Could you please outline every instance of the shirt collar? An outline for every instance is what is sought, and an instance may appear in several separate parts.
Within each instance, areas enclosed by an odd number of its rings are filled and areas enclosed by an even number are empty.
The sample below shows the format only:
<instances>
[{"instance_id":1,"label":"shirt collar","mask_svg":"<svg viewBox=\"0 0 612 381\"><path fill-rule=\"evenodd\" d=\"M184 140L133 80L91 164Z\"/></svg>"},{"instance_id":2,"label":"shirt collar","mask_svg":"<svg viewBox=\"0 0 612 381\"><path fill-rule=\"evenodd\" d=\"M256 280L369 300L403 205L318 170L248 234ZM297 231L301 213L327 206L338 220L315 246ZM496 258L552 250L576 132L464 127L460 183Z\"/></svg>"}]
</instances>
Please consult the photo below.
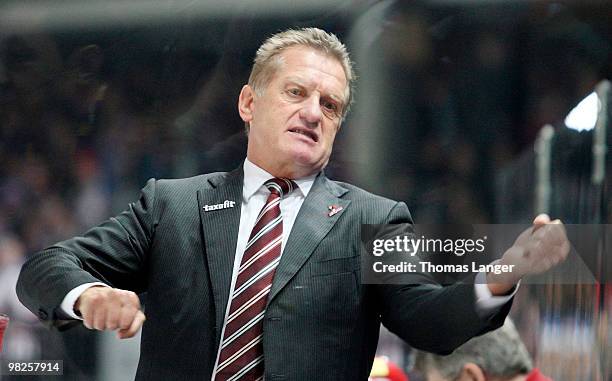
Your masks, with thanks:
<instances>
[{"instance_id":1,"label":"shirt collar","mask_svg":"<svg viewBox=\"0 0 612 381\"><path fill-rule=\"evenodd\" d=\"M263 186L265 182L275 177L254 164L247 158L244 162L243 166L244 172L243 195L244 200L248 200ZM307 196L314 183L317 173L300 179L293 179L297 185L304 198Z\"/></svg>"}]
</instances>

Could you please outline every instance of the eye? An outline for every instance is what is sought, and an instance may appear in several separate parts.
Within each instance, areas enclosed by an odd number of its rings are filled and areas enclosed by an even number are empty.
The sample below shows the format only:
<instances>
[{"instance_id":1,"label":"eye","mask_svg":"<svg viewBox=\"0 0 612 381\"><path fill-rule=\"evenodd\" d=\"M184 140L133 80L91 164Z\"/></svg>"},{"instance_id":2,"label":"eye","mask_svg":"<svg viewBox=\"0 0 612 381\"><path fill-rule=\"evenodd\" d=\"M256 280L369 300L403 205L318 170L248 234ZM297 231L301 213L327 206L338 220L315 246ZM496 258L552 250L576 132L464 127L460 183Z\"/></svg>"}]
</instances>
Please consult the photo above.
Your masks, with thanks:
<instances>
[{"instance_id":1,"label":"eye","mask_svg":"<svg viewBox=\"0 0 612 381\"><path fill-rule=\"evenodd\" d=\"M327 101L323 101L322 104L327 110L332 111L336 111L337 109L337 105L332 102Z\"/></svg>"},{"instance_id":2,"label":"eye","mask_svg":"<svg viewBox=\"0 0 612 381\"><path fill-rule=\"evenodd\" d=\"M291 88L286 91L291 95L296 96L301 96L303 93L301 89L297 88Z\"/></svg>"},{"instance_id":3,"label":"eye","mask_svg":"<svg viewBox=\"0 0 612 381\"><path fill-rule=\"evenodd\" d=\"M339 115L339 108L338 104L332 101L324 100L322 100L321 103L322 107L323 107L325 112L332 114L335 116Z\"/></svg>"}]
</instances>

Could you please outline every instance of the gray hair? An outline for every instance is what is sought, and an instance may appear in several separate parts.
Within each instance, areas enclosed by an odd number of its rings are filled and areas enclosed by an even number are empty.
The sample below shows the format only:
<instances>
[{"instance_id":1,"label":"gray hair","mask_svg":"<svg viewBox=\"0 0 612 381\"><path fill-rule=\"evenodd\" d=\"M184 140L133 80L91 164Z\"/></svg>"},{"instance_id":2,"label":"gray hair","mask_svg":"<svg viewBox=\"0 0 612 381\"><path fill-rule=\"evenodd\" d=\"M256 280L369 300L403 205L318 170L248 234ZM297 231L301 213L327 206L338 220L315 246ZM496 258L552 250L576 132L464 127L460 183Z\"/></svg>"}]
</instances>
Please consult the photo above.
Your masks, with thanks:
<instances>
[{"instance_id":1,"label":"gray hair","mask_svg":"<svg viewBox=\"0 0 612 381\"><path fill-rule=\"evenodd\" d=\"M438 371L442 377L451 380L459 376L464 365L469 362L476 364L488 375L502 378L515 376L529 373L533 366L529 355L512 321L508 318L501 328L470 340L461 346L448 356L440 356L425 352L417 351L415 361L415 368L423 373L434 369Z\"/></svg>"},{"instance_id":2,"label":"gray hair","mask_svg":"<svg viewBox=\"0 0 612 381\"><path fill-rule=\"evenodd\" d=\"M306 46L321 51L330 56L336 58L343 68L347 82L347 87L345 93L345 103L342 113L342 120L347 114L352 101L353 85L355 75L348 51L343 43L339 40L337 36L320 29L312 28L290 29L277 33L266 39L257 51L254 60L254 64L251 71L248 83L257 94L261 95L271 80L275 72L283 62L280 54L286 49L293 46Z\"/></svg>"}]
</instances>

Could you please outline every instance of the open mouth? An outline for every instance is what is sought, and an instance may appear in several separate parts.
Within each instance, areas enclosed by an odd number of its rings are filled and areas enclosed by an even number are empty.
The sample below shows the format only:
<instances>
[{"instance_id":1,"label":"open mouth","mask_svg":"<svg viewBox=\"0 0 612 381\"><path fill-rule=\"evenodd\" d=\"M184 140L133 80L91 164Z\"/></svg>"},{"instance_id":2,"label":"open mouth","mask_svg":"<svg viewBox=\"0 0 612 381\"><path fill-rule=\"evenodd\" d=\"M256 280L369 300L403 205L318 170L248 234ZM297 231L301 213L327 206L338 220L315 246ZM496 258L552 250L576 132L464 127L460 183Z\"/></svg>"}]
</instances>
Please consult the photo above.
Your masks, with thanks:
<instances>
[{"instance_id":1,"label":"open mouth","mask_svg":"<svg viewBox=\"0 0 612 381\"><path fill-rule=\"evenodd\" d=\"M290 132L298 134L303 135L309 138L314 142L318 142L318 135L312 131L307 129L299 128L293 128L288 130Z\"/></svg>"}]
</instances>

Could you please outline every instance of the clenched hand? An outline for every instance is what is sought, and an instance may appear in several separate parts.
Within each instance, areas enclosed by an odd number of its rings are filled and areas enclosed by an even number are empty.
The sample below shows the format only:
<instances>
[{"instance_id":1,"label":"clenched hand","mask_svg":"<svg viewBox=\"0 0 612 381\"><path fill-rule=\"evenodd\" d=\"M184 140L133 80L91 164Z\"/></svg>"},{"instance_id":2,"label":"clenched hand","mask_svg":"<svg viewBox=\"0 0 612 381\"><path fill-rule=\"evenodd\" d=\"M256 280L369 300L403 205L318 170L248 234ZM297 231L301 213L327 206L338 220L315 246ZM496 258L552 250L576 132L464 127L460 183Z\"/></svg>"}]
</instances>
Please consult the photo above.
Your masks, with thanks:
<instances>
[{"instance_id":1,"label":"clenched hand","mask_svg":"<svg viewBox=\"0 0 612 381\"><path fill-rule=\"evenodd\" d=\"M141 310L140 302L138 297L134 292L113 288L101 286L93 286L84 291L76 301L74 309L80 313L83 319L84 324L88 329L105 330L118 330L117 336L121 339L133 337L141 327L146 319L144 314Z\"/></svg>"}]
</instances>

